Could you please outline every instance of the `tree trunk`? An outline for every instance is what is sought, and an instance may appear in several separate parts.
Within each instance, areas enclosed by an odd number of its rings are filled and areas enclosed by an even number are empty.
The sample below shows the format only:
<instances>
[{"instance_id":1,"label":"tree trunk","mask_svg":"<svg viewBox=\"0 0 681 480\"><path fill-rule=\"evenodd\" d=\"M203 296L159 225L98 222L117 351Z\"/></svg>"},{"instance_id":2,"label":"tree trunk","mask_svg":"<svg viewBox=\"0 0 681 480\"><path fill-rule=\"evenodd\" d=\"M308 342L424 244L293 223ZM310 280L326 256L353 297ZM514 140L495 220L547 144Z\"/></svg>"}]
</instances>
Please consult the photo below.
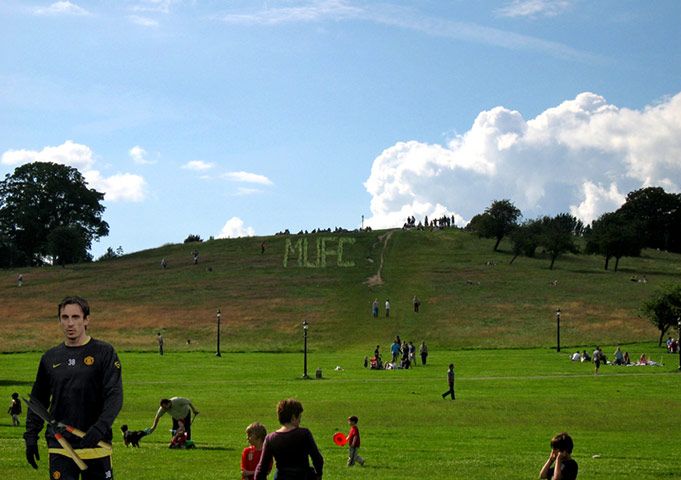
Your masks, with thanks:
<instances>
[{"instance_id":1,"label":"tree trunk","mask_svg":"<svg viewBox=\"0 0 681 480\"><path fill-rule=\"evenodd\" d=\"M503 237L497 237L497 240L493 249L493 251L495 251L496 252L500 243L500 242Z\"/></svg>"},{"instance_id":2,"label":"tree trunk","mask_svg":"<svg viewBox=\"0 0 681 480\"><path fill-rule=\"evenodd\" d=\"M607 254L605 257L605 261L604 270L608 271L610 257Z\"/></svg>"},{"instance_id":3,"label":"tree trunk","mask_svg":"<svg viewBox=\"0 0 681 480\"><path fill-rule=\"evenodd\" d=\"M616 257L615 269L614 269L616 273L618 270L618 266L620 258L621 257Z\"/></svg>"},{"instance_id":4,"label":"tree trunk","mask_svg":"<svg viewBox=\"0 0 681 480\"><path fill-rule=\"evenodd\" d=\"M514 255L509 263L509 265L513 263L515 259L520 255L518 254L514 254Z\"/></svg>"},{"instance_id":5,"label":"tree trunk","mask_svg":"<svg viewBox=\"0 0 681 480\"><path fill-rule=\"evenodd\" d=\"M551 261L549 269L552 270L556 259L557 257L557 255L551 255Z\"/></svg>"}]
</instances>

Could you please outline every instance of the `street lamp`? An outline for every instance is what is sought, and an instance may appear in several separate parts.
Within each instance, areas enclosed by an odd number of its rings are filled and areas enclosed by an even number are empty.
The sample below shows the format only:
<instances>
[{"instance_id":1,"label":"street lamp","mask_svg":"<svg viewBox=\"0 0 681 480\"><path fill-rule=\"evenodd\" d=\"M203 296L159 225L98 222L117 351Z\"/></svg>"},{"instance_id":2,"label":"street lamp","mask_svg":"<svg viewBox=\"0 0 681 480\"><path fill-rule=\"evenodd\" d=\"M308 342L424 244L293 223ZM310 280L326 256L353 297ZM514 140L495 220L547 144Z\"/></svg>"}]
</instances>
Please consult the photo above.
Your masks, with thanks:
<instances>
[{"instance_id":1,"label":"street lamp","mask_svg":"<svg viewBox=\"0 0 681 480\"><path fill-rule=\"evenodd\" d=\"M217 329L217 340L216 355L217 357L221 357L220 346L220 341L221 319L221 312L220 308L218 308L216 313Z\"/></svg>"},{"instance_id":2,"label":"street lamp","mask_svg":"<svg viewBox=\"0 0 681 480\"><path fill-rule=\"evenodd\" d=\"M556 351L560 353L560 320L561 312L559 307L556 311L556 328L557 328L556 332L557 338L557 342Z\"/></svg>"},{"instance_id":3,"label":"street lamp","mask_svg":"<svg viewBox=\"0 0 681 480\"><path fill-rule=\"evenodd\" d=\"M303 377L304 379L308 379L309 377L307 371L307 345L308 329L308 325L307 321L304 320L302 326L303 326L304 340L304 373Z\"/></svg>"}]
</instances>

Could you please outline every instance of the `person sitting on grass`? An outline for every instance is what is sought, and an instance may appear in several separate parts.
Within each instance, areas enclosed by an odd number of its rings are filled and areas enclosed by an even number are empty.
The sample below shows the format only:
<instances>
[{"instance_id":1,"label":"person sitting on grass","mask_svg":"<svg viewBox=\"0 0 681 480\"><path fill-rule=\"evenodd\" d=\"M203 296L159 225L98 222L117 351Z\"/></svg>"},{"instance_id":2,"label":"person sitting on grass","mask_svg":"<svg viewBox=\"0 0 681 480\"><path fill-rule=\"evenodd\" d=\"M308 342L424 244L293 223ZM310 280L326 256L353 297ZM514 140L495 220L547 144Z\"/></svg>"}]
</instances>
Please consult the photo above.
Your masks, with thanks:
<instances>
[{"instance_id":1,"label":"person sitting on grass","mask_svg":"<svg viewBox=\"0 0 681 480\"><path fill-rule=\"evenodd\" d=\"M550 443L552 449L548 459L540 471L540 479L563 480L576 480L578 472L578 464L571 456L573 448L573 440L567 433L563 432L553 437Z\"/></svg>"}]
</instances>

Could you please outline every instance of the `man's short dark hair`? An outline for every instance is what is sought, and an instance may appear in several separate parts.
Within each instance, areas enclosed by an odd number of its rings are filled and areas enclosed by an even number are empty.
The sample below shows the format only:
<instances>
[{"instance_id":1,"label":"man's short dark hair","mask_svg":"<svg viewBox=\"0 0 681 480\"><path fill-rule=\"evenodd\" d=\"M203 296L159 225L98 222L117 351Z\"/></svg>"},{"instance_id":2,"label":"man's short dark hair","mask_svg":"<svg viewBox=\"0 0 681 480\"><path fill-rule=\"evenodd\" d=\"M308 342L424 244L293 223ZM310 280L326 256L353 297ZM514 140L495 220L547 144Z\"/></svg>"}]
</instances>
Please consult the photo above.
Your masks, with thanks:
<instances>
[{"instance_id":1,"label":"man's short dark hair","mask_svg":"<svg viewBox=\"0 0 681 480\"><path fill-rule=\"evenodd\" d=\"M58 306L58 318L60 318L62 310L66 305L77 305L81 308L84 318L89 316L90 312L90 308L88 302L84 298L77 296L66 296L61 302Z\"/></svg>"},{"instance_id":2,"label":"man's short dark hair","mask_svg":"<svg viewBox=\"0 0 681 480\"><path fill-rule=\"evenodd\" d=\"M302 403L295 399L291 398L282 400L278 403L277 407L277 411L279 423L283 425L287 423L290 423L293 417L299 417L303 411Z\"/></svg>"},{"instance_id":3,"label":"man's short dark hair","mask_svg":"<svg viewBox=\"0 0 681 480\"><path fill-rule=\"evenodd\" d=\"M348 421L353 422L351 423L357 424L358 422L358 417L353 415L353 416L348 417Z\"/></svg>"},{"instance_id":4,"label":"man's short dark hair","mask_svg":"<svg viewBox=\"0 0 681 480\"><path fill-rule=\"evenodd\" d=\"M171 405L172 403L170 399L164 398L160 400L160 406L167 405Z\"/></svg>"},{"instance_id":5,"label":"man's short dark hair","mask_svg":"<svg viewBox=\"0 0 681 480\"><path fill-rule=\"evenodd\" d=\"M556 449L560 451L564 451L568 453L572 453L573 447L573 441L569 434L564 432L558 434L551 439L551 445L552 449Z\"/></svg>"}]
</instances>

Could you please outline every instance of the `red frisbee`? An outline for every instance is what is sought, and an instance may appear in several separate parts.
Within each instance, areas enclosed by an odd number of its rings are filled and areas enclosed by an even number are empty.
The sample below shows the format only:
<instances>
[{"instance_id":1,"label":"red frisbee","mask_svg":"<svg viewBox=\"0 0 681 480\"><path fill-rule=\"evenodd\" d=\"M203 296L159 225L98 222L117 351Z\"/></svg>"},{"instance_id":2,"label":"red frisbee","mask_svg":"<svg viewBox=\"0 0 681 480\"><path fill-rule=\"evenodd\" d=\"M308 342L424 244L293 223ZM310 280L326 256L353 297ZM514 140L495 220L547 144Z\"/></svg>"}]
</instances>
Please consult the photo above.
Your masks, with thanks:
<instances>
[{"instance_id":1,"label":"red frisbee","mask_svg":"<svg viewBox=\"0 0 681 480\"><path fill-rule=\"evenodd\" d=\"M339 446L343 446L347 444L347 438L344 433L340 432L336 432L333 436L333 440L335 444Z\"/></svg>"}]
</instances>

